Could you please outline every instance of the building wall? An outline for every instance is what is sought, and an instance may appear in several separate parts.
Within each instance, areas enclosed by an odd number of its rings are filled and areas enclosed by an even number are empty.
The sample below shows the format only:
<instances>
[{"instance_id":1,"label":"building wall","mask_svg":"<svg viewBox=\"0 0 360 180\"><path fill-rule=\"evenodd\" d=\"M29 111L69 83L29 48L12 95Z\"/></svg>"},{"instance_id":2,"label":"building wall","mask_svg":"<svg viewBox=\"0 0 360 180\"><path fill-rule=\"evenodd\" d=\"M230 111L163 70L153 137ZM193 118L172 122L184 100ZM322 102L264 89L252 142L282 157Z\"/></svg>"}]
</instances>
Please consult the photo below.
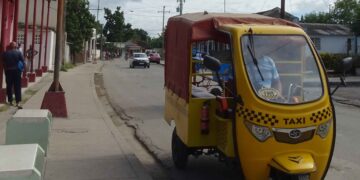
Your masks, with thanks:
<instances>
[{"instance_id":1,"label":"building wall","mask_svg":"<svg viewBox=\"0 0 360 180\"><path fill-rule=\"evenodd\" d=\"M57 18L57 1L53 1L51 0L50 8L49 13L50 11L49 17L50 15L49 23L49 27L52 28L56 28ZM26 0L20 0L19 3L19 23L25 23L26 5ZM29 25L32 25L33 23L34 2L34 0L29 0L29 12L28 21ZM36 20L36 24L39 25L41 24L41 16L42 0L37 0L37 7ZM47 0L45 0L44 13L44 25L46 25L47 8L48 6Z\"/></svg>"},{"instance_id":2,"label":"building wall","mask_svg":"<svg viewBox=\"0 0 360 180\"><path fill-rule=\"evenodd\" d=\"M351 39L352 47L350 51L350 53L353 53L354 51L354 37L348 36L314 36L310 37L313 39L315 38L320 39L320 49L316 48L319 52L336 53L347 53L347 43L348 39Z\"/></svg>"},{"instance_id":3,"label":"building wall","mask_svg":"<svg viewBox=\"0 0 360 180\"><path fill-rule=\"evenodd\" d=\"M6 1L4 0L0 0L0 27L0 34L4 35L1 37L0 38L0 53L2 53L13 39L12 40L13 22L14 6L15 4L11 1L7 0L8 2L8 6L4 8L3 7L3 3ZM0 63L0 89L4 87L5 87L5 81L2 79L4 78L3 67L2 63ZM5 102L5 98L3 93L1 91L0 96L0 102ZM7 12L8 13L4 16L3 17L3 12L6 8ZM6 25L5 23L3 27L2 24L2 23L5 18L6 20Z\"/></svg>"},{"instance_id":4,"label":"building wall","mask_svg":"<svg viewBox=\"0 0 360 180\"><path fill-rule=\"evenodd\" d=\"M55 36L56 36L54 32L50 30L49 29L48 36L47 51L47 56L45 57L46 61L46 65L47 65L49 70L53 70L54 69L55 49L55 40L56 42ZM24 53L27 49L28 49L32 42L32 29L28 29L28 35L27 41L28 43L27 48L24 48L24 31L23 29L19 29L17 43L21 43L21 47ZM42 45L41 62L40 67L43 66L44 62L45 49L46 31L43 32L43 38L42 36L43 41ZM40 36L40 31L36 31L36 36L34 46L35 50L39 52L40 53L40 46L39 42ZM34 70L38 69L38 65L40 56L41 55L39 54L34 57L33 64L33 70Z\"/></svg>"}]
</instances>

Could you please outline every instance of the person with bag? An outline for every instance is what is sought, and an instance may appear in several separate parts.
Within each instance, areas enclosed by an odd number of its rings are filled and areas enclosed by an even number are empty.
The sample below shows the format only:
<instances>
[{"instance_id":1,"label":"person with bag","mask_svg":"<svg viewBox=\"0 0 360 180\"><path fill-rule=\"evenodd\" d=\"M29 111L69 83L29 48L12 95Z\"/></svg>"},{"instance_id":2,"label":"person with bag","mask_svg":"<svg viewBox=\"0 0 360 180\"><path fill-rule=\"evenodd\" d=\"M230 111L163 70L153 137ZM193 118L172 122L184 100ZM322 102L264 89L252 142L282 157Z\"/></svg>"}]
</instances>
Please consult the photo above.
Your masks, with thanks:
<instances>
[{"instance_id":1,"label":"person with bag","mask_svg":"<svg viewBox=\"0 0 360 180\"><path fill-rule=\"evenodd\" d=\"M16 42L11 42L6 51L2 56L5 73L6 81L6 88L8 99L8 101L9 105L13 105L13 88L15 92L15 98L16 106L20 109L22 109L21 104L20 106L21 98L21 74L24 69L25 64L24 59L22 53L17 50L17 46Z\"/></svg>"}]
</instances>

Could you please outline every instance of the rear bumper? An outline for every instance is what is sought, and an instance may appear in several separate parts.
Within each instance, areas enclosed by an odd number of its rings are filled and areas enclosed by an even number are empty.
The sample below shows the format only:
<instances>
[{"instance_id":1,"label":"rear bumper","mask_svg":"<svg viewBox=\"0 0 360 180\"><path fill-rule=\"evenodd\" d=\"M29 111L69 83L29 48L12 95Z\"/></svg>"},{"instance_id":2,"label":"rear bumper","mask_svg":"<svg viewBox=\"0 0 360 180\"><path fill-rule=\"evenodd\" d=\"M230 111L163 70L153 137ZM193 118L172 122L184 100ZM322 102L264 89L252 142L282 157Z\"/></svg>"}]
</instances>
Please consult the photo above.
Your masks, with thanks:
<instances>
[{"instance_id":1,"label":"rear bumper","mask_svg":"<svg viewBox=\"0 0 360 180\"><path fill-rule=\"evenodd\" d=\"M136 61L136 60L132 62L133 66L147 66L149 63L145 61Z\"/></svg>"},{"instance_id":2,"label":"rear bumper","mask_svg":"<svg viewBox=\"0 0 360 180\"><path fill-rule=\"evenodd\" d=\"M160 59L149 59L150 62L156 62L156 63L160 62Z\"/></svg>"}]
</instances>

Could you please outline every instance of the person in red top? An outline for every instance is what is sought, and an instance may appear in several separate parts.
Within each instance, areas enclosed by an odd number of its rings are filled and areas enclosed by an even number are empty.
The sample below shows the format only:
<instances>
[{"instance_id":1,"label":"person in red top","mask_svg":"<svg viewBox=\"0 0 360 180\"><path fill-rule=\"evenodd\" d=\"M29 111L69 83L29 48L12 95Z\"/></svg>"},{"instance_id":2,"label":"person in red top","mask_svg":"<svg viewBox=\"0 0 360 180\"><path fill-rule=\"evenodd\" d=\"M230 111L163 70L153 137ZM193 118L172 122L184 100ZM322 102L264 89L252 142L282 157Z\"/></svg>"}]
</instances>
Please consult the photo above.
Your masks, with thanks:
<instances>
[{"instance_id":1,"label":"person in red top","mask_svg":"<svg viewBox=\"0 0 360 180\"><path fill-rule=\"evenodd\" d=\"M11 42L7 49L7 51L3 53L2 58L5 72L6 82L6 88L8 99L8 103L13 106L13 88L15 92L15 97L16 105L19 109L23 109L20 105L21 99L21 73L25 65L22 53L21 52L17 50L17 46L16 42Z\"/></svg>"}]
</instances>

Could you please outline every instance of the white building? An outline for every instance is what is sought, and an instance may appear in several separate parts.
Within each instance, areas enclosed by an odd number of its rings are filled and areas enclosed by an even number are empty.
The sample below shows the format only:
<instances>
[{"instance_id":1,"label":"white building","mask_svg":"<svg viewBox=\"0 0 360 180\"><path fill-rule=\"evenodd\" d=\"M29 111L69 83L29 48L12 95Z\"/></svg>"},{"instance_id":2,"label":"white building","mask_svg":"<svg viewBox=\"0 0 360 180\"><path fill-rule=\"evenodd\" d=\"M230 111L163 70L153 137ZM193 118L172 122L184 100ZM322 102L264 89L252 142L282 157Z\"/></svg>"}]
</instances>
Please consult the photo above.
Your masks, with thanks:
<instances>
[{"instance_id":1,"label":"white building","mask_svg":"<svg viewBox=\"0 0 360 180\"><path fill-rule=\"evenodd\" d=\"M355 48L356 44L355 37L351 30L348 26L336 24L330 24L308 23L298 23L310 37L314 43L316 48L319 52L323 52L337 54L355 54ZM360 44L360 38L358 38L357 44ZM358 52L359 54L359 45L357 45Z\"/></svg>"},{"instance_id":2,"label":"white building","mask_svg":"<svg viewBox=\"0 0 360 180\"><path fill-rule=\"evenodd\" d=\"M55 48L56 35L54 31L50 30L49 29L48 35L47 50L46 57L44 57L45 55L45 50L46 30L44 30L42 39L43 41L41 54L36 55L34 58L33 62L33 66L34 70L38 69L38 65L39 59L41 56L41 60L40 69L44 64L44 59L47 61L46 64L48 66L48 70L52 71L53 69L54 71ZM32 29L28 29L27 42L27 47L26 49L24 46L24 29L22 28L18 30L17 42L21 44L21 47L24 53L27 49L28 49L32 43ZM35 34L34 49L40 53L40 30L39 30L35 32Z\"/></svg>"},{"instance_id":3,"label":"white building","mask_svg":"<svg viewBox=\"0 0 360 180\"><path fill-rule=\"evenodd\" d=\"M46 60L46 64L50 71L54 69L55 53L56 32L55 31L57 23L57 1L53 0L40 1L40 0L37 1L36 12L36 19L35 23L33 22L34 6L35 1L31 0L29 2L28 22L27 45L26 49L24 46L24 38L26 10L26 0L19 0L19 26L17 39L18 43L21 43L21 46L24 52L27 50L32 43L32 39L33 25L35 25L35 29L34 48L36 51L40 52L40 38L42 11L43 1L44 3L43 26L41 54L41 63L40 67L44 65L44 60ZM48 2L50 2L49 15L49 29L48 34L47 51L45 59L44 57L45 52L46 36L46 29L48 9ZM34 57L33 63L33 70L38 69L38 65L40 54ZM69 53L64 52L64 60L70 61ZM68 49L66 42L65 48Z\"/></svg>"},{"instance_id":4,"label":"white building","mask_svg":"<svg viewBox=\"0 0 360 180\"><path fill-rule=\"evenodd\" d=\"M85 46L84 46L86 54L85 57L86 61L93 61L95 57L98 58L100 57L100 50L96 49L96 29L94 28L91 30L93 31L92 36L89 40L85 42Z\"/></svg>"}]
</instances>

